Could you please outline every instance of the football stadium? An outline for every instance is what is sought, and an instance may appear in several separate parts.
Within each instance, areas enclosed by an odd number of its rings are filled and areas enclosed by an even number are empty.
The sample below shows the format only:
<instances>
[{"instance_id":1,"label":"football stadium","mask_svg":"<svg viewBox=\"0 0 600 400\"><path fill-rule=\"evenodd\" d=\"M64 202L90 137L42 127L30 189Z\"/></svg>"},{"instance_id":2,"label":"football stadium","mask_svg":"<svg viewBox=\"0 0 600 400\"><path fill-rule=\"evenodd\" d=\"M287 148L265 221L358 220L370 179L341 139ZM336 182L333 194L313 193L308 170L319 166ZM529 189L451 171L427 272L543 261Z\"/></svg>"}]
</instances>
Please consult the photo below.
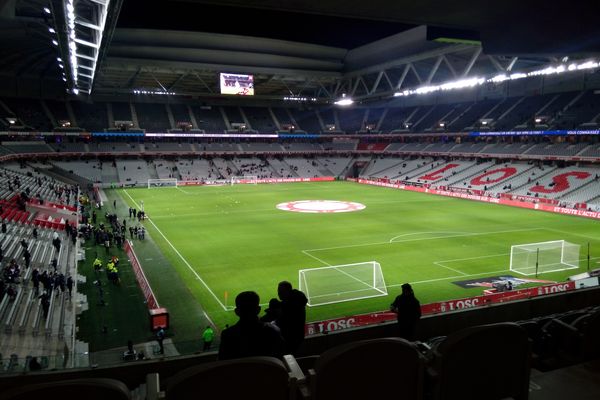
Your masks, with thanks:
<instances>
[{"instance_id":1,"label":"football stadium","mask_svg":"<svg viewBox=\"0 0 600 400\"><path fill-rule=\"evenodd\" d=\"M551 9L513 2L491 7L460 1L441 6L434 1L377 3L169 0L0 0L0 219L0 397L4 399L60 398L186 399L208 394L233 399L405 398L414 399L584 399L600 397L600 137L600 35L591 4L567 4Z\"/></svg>"}]
</instances>

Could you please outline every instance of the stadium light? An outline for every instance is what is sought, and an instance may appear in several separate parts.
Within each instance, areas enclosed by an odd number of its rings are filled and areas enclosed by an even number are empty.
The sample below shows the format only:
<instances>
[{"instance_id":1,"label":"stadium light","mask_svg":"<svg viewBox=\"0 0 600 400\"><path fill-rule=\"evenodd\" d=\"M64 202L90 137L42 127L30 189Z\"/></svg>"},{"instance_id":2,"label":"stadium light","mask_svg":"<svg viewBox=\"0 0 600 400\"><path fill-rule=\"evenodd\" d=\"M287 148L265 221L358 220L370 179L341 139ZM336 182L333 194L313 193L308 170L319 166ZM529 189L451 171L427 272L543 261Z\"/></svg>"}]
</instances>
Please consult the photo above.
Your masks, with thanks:
<instances>
[{"instance_id":1,"label":"stadium light","mask_svg":"<svg viewBox=\"0 0 600 400\"><path fill-rule=\"evenodd\" d=\"M509 75L505 74L499 74L489 78L480 78L478 77L447 82L439 85L432 85L422 86L415 89L408 89L394 93L393 97L403 96L407 96L415 94L426 94L438 91L454 90L478 86L484 83L501 83L508 80L515 80L538 76L555 75L571 71L576 71L599 68L600 64L597 60L590 60L580 63L572 63L567 65L568 57L564 57L561 64L549 66L542 69L525 72L514 72Z\"/></svg>"},{"instance_id":2,"label":"stadium light","mask_svg":"<svg viewBox=\"0 0 600 400\"><path fill-rule=\"evenodd\" d=\"M471 87L479 86L485 82L485 78L473 77L475 78L463 79L455 81L450 81L439 85L427 86L423 86L413 90L405 90L402 92L398 92L394 94L394 97L401 96L406 96L414 94L425 94L440 91L444 91L460 89Z\"/></svg>"},{"instance_id":3,"label":"stadium light","mask_svg":"<svg viewBox=\"0 0 600 400\"><path fill-rule=\"evenodd\" d=\"M47 7L44 7L43 10L46 14L51 14L51 10Z\"/></svg>"},{"instance_id":4,"label":"stadium light","mask_svg":"<svg viewBox=\"0 0 600 400\"><path fill-rule=\"evenodd\" d=\"M88 93L91 92L102 41L110 4L110 0L94 1L86 2L84 7L80 7L81 1L76 9L74 5L74 0L63 0L66 26L67 30L66 34L68 53L69 51L70 77L73 94L77 88L77 94L81 88ZM94 23L87 22L90 14L95 15ZM91 51L82 52L80 47L91 49ZM90 32L84 30L89 28ZM77 29L75 25L79 25ZM82 68L86 70L82 72Z\"/></svg>"},{"instance_id":5,"label":"stadium light","mask_svg":"<svg viewBox=\"0 0 600 400\"><path fill-rule=\"evenodd\" d=\"M176 95L176 92L165 91L161 90L151 90L139 89L135 89L131 91L133 94L152 95Z\"/></svg>"},{"instance_id":6,"label":"stadium light","mask_svg":"<svg viewBox=\"0 0 600 400\"><path fill-rule=\"evenodd\" d=\"M342 93L342 98L334 102L335 105L344 106L348 106L354 103L354 102L351 98L347 97L346 96L345 92L343 95Z\"/></svg>"},{"instance_id":7,"label":"stadium light","mask_svg":"<svg viewBox=\"0 0 600 400\"><path fill-rule=\"evenodd\" d=\"M53 45L58 46L58 41L57 41L53 39L52 42Z\"/></svg>"}]
</instances>

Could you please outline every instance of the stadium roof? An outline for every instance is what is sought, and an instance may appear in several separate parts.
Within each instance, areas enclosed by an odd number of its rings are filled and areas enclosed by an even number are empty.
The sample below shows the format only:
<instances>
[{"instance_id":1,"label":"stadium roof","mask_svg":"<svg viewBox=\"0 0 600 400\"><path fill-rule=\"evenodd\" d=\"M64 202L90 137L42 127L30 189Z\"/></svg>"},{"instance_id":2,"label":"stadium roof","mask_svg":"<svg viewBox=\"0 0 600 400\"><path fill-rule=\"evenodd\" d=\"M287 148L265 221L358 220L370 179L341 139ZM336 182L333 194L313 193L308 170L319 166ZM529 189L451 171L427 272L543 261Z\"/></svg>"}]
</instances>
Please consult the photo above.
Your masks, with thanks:
<instances>
[{"instance_id":1,"label":"stadium roof","mask_svg":"<svg viewBox=\"0 0 600 400\"><path fill-rule=\"evenodd\" d=\"M138 89L170 92L202 98L219 97L217 72L254 73L257 97L279 99L283 96L303 96L330 100L345 92L366 99L392 93L398 89L476 75L489 75L505 71L538 67L568 55L581 58L600 52L600 28L595 23L591 2L575 0L570 3L543 7L540 1L517 2L510 0L489 7L485 3L462 0L442 3L431 0L413 2L408 0L359 2L330 0L285 2L268 0L246 1L163 0L154 2L139 0L110 0L108 15L97 62L86 64L86 59L80 60L84 68L94 67L94 94L123 95ZM50 81L60 79L63 70L57 64L56 58L68 59L68 43L61 39L58 48L52 46L53 34L47 30L55 25L59 37L66 37L67 24L61 13L65 0L0 0L0 57L0 75ZM87 5L102 3L106 0L74 0L75 10L93 19ZM42 11L47 5L56 12L50 17ZM78 24L78 35L87 35L82 26Z\"/></svg>"}]
</instances>

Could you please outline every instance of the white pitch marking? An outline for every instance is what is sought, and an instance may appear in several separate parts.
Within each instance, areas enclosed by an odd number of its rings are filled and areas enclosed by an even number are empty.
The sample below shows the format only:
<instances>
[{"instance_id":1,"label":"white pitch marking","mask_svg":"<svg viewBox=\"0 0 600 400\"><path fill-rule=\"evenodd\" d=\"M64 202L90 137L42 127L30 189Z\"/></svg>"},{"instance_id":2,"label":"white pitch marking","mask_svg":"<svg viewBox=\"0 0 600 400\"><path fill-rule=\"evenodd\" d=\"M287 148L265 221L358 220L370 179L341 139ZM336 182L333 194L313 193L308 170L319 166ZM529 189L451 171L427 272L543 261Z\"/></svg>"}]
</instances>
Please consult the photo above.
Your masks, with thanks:
<instances>
[{"instance_id":1,"label":"white pitch marking","mask_svg":"<svg viewBox=\"0 0 600 400\"><path fill-rule=\"evenodd\" d=\"M429 232L420 232L408 233L396 236L391 239L390 239L389 243L393 243L396 239L403 237L409 236L413 236L427 234L443 234L447 233L452 234L461 234L461 235L465 234L469 234L468 232L448 231L446 232L442 231L434 232L436 231L433 231Z\"/></svg>"},{"instance_id":2,"label":"white pitch marking","mask_svg":"<svg viewBox=\"0 0 600 400\"><path fill-rule=\"evenodd\" d=\"M147 219L154 227L157 231L165 240L170 246L186 265L191 272L195 275L198 280L202 283L215 299L220 306L226 311L228 310L227 308L220 300L210 288L206 283L199 275L191 266L188 262L155 224L149 217ZM139 206L135 200L129 194L125 188L124 192L138 208ZM202 310L204 315L211 324L211 325L216 326L204 310Z\"/></svg>"},{"instance_id":3,"label":"white pitch marking","mask_svg":"<svg viewBox=\"0 0 600 400\"><path fill-rule=\"evenodd\" d=\"M475 259L479 259L496 257L510 255L510 253L501 253L503 254L498 254L481 256L465 258L454 259L448 260L442 260L435 262L437 263L441 263L452 262L470 260Z\"/></svg>"},{"instance_id":4,"label":"white pitch marking","mask_svg":"<svg viewBox=\"0 0 600 400\"><path fill-rule=\"evenodd\" d=\"M179 187L176 187L176 189L183 193L187 195L195 195L195 194L188 192L184 190Z\"/></svg>"},{"instance_id":5,"label":"white pitch marking","mask_svg":"<svg viewBox=\"0 0 600 400\"><path fill-rule=\"evenodd\" d=\"M502 254L490 255L473 257L448 260L434 261L433 263L438 266L448 269L466 276L468 276L469 275L459 270L454 269L444 265L444 263L451 262L464 261L469 260L480 259L496 257L509 255L509 253L504 253Z\"/></svg>"},{"instance_id":6,"label":"white pitch marking","mask_svg":"<svg viewBox=\"0 0 600 400\"><path fill-rule=\"evenodd\" d=\"M500 231L480 232L457 235L436 237L431 237L412 239L391 242L392 243L398 243L418 241L438 239L442 239L458 237L467 237L474 236L491 235L501 233L510 233L526 231L544 230L544 228L529 228L527 229L508 230ZM375 245L390 244L390 241L385 242L365 243L361 244L349 245L323 248L307 249L301 251L311 252L316 251L332 250L348 248L357 247L362 247Z\"/></svg>"},{"instance_id":7,"label":"white pitch marking","mask_svg":"<svg viewBox=\"0 0 600 400\"><path fill-rule=\"evenodd\" d=\"M586 235L569 232L553 228L544 228L547 230L562 233L564 234L577 236L587 238L587 239L598 240L600 239L600 237L594 237Z\"/></svg>"},{"instance_id":8,"label":"white pitch marking","mask_svg":"<svg viewBox=\"0 0 600 400\"><path fill-rule=\"evenodd\" d=\"M454 269L444 265L438 262L434 262L432 263L438 266L452 271L460 274L464 276L467 276L468 274L463 272L459 270Z\"/></svg>"},{"instance_id":9,"label":"white pitch marking","mask_svg":"<svg viewBox=\"0 0 600 400\"><path fill-rule=\"evenodd\" d=\"M302 254L303 253L308 256L328 266L330 266L332 265L319 258L313 255L308 253L306 250L302 250Z\"/></svg>"},{"instance_id":10,"label":"white pitch marking","mask_svg":"<svg viewBox=\"0 0 600 400\"><path fill-rule=\"evenodd\" d=\"M481 273L455 276L446 277L427 280L417 281L411 282L411 285L418 284L429 283L434 282L454 279L467 277L471 277L483 275L495 274L505 272L510 272L510 270L508 270L504 269L504 270L485 272ZM398 284L386 285L386 287L397 287L402 285L404 283L400 283Z\"/></svg>"}]
</instances>

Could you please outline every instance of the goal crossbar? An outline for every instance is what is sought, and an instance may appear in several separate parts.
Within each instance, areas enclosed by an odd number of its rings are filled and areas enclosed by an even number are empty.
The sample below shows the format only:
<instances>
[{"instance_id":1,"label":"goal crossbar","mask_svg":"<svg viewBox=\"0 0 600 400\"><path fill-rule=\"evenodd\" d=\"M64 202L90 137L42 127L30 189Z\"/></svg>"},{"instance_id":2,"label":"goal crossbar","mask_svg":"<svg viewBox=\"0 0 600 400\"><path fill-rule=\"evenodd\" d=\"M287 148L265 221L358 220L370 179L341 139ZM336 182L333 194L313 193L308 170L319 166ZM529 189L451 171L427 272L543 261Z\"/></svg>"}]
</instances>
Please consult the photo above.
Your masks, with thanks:
<instances>
[{"instance_id":1,"label":"goal crossbar","mask_svg":"<svg viewBox=\"0 0 600 400\"><path fill-rule=\"evenodd\" d=\"M531 243L511 246L509 269L519 274L528 276L543 273L554 272L579 268L579 263L580 245L568 242L564 240L556 240L554 241Z\"/></svg>"},{"instance_id":2,"label":"goal crossbar","mask_svg":"<svg viewBox=\"0 0 600 400\"><path fill-rule=\"evenodd\" d=\"M309 301L308 306L324 305L382 296L387 296L387 291L380 264L374 261L356 263L299 270L299 287L306 295Z\"/></svg>"}]
</instances>

